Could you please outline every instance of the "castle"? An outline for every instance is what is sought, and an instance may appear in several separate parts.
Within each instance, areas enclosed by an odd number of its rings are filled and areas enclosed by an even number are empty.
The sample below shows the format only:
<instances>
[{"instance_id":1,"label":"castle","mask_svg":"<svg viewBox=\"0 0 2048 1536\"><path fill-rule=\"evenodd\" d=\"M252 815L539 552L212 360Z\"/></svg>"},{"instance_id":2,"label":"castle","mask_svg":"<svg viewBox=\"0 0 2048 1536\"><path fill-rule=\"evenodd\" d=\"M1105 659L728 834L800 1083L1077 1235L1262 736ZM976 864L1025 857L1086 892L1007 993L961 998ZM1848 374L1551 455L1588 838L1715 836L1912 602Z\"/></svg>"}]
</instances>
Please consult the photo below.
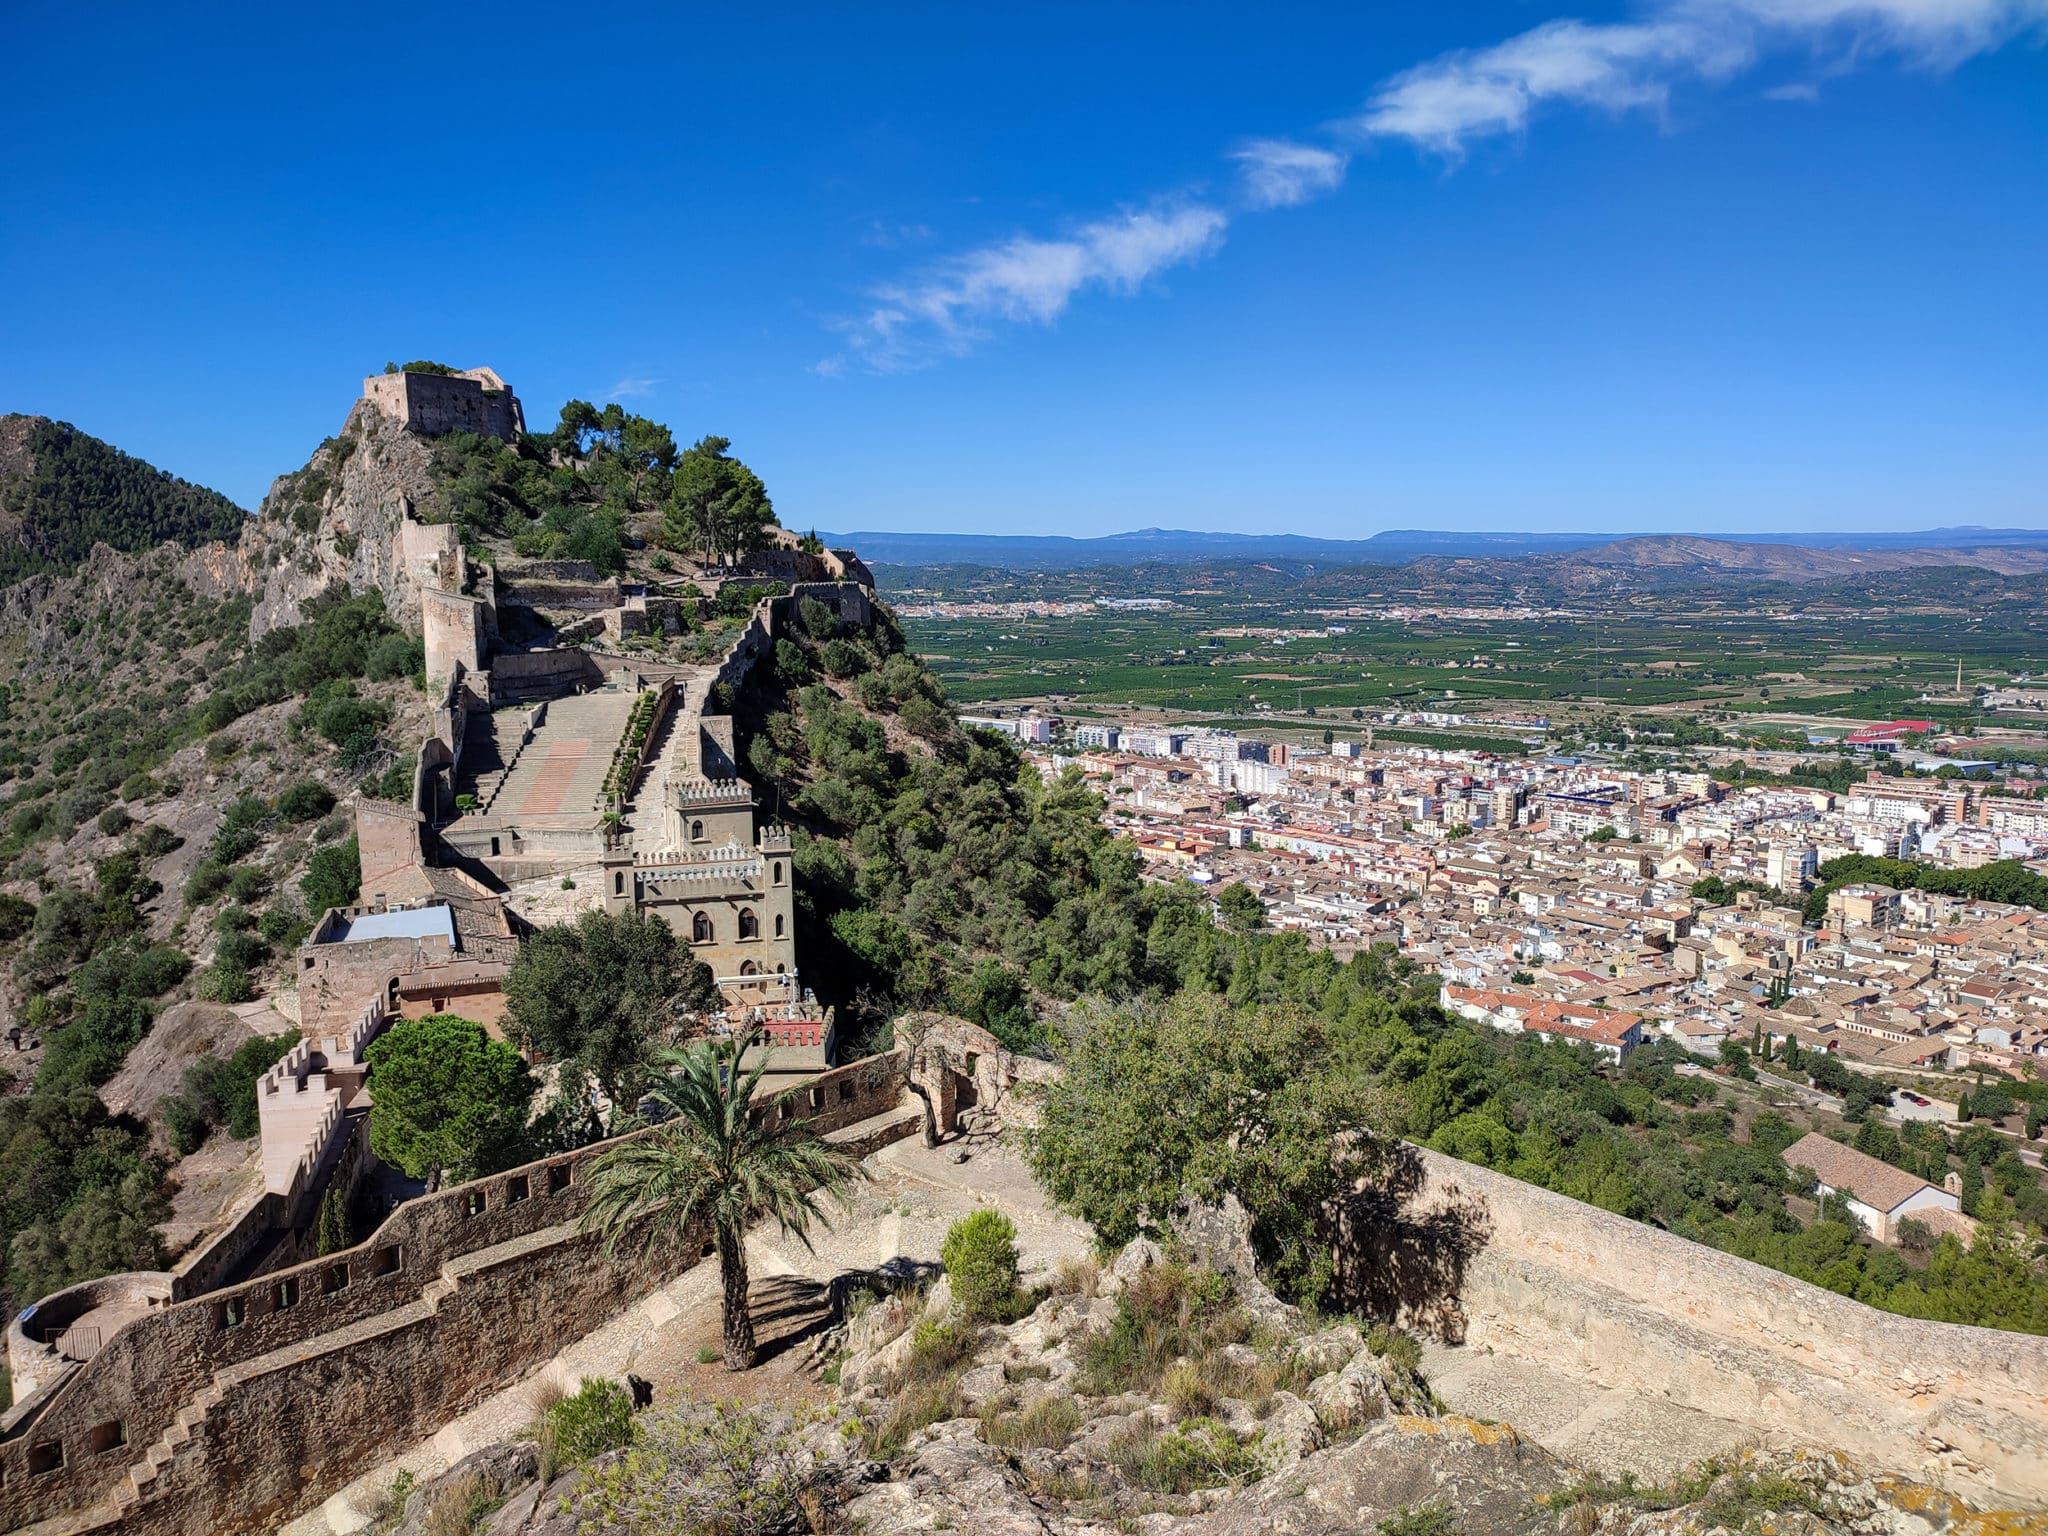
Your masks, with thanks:
<instances>
[{"instance_id":1,"label":"castle","mask_svg":"<svg viewBox=\"0 0 2048 1536\"><path fill-rule=\"evenodd\" d=\"M325 914L296 959L304 1038L258 1085L263 1187L219 1235L167 1273L110 1275L45 1297L7 1327L14 1401L0 1420L0 1521L50 1532L182 1536L271 1529L402 1446L430 1435L704 1257L700 1242L666 1254L612 1253L581 1230L591 1147L406 1200L354 1247L320 1255L309 1242L309 1215L324 1190L353 1188L367 1173L364 1050L391 1019L450 1008L488 1023L519 940L518 892L572 883L576 903L659 915L708 964L734 1006L814 1036L830 1026L802 999L789 844L739 774L725 695L768 657L805 596L860 624L872 617L872 582L853 555L774 549L748 574L781 582L716 663L660 663L618 647L621 637L664 625L684 595L646 591L564 565L474 566L454 530L399 511L397 546L419 595L436 710L412 757L409 801L359 807L363 903ZM1836 1446L1976 1498L2040 1500L2048 1451L2048 1340L1899 1317L1511 1178L1425 1151L1419 1185L1357 1235L1360 1267L1396 1291L1433 1258L1425 1239L1446 1212L1478 1206L1458 1299L1471 1343L1777 1435L1809 1440L1817 1423ZM823 1071L764 1113L801 1117L855 1154L917 1132L922 1112L902 1097L913 1077L947 1129L963 1104L995 1101L1016 1066L986 1033L960 1025L947 1051L882 1056ZM366 395L424 431L446 378L367 384ZM575 616L538 646L528 609Z\"/></svg>"},{"instance_id":2,"label":"castle","mask_svg":"<svg viewBox=\"0 0 2048 1536\"><path fill-rule=\"evenodd\" d=\"M363 397L383 413L423 438L461 431L497 437L511 444L525 430L519 400L496 372L486 367L447 373L423 371L394 371L365 379Z\"/></svg>"},{"instance_id":3,"label":"castle","mask_svg":"<svg viewBox=\"0 0 2048 1536\"><path fill-rule=\"evenodd\" d=\"M899 1106L910 1066L891 1057L833 1071L833 1019L802 986L789 835L764 817L738 765L729 701L807 600L857 627L874 618L873 578L851 552L807 552L789 536L736 569L697 573L655 591L571 562L472 562L453 523L428 522L402 494L390 510L402 610L420 612L431 723L410 754L411 793L402 804L359 798L360 904L323 913L293 960L302 1040L258 1082L262 1181L218 1233L168 1273L109 1276L41 1299L7 1333L14 1402L0 1423L0 1517L8 1527L68 1511L75 1527L198 1532L285 1512L313 1485L401 1434L425 1433L476 1395L514 1377L697 1257L617 1262L592 1250L575 1223L586 1152L398 1205L369 1242L338 1256L317 1253L314 1219L327 1192L352 1201L376 1168L367 1143L366 1049L393 1020L452 1010L499 1030L506 978L525 932L521 901L548 892L550 921L590 908L659 918L715 976L731 1022L764 1027L777 1087L803 1084L800 1112L859 1147L915 1131L919 1117ZM464 430L516 441L524 421L516 396L491 369L392 373L365 380L366 405L420 438ZM773 586L720 657L697 664L629 650L631 637L682 629L685 612L731 585ZM408 1407L385 1414L341 1411L340 1399L299 1379L313 1363L366 1392L405 1377ZM310 1438L280 1460L268 1444L294 1424ZM930 1083L936 1102L957 1101L948 1084Z\"/></svg>"}]
</instances>

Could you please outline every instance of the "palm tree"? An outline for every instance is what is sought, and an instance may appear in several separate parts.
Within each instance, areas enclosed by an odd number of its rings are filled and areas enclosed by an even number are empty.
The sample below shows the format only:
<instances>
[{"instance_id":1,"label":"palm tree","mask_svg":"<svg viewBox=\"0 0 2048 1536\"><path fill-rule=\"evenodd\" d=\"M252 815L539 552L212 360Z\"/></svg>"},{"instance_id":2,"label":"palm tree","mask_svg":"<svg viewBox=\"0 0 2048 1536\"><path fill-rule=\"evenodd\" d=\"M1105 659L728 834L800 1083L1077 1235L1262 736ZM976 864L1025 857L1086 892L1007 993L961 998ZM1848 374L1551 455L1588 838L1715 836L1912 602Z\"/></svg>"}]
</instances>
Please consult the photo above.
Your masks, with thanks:
<instances>
[{"instance_id":1,"label":"palm tree","mask_svg":"<svg viewBox=\"0 0 2048 1536\"><path fill-rule=\"evenodd\" d=\"M823 1216L820 1195L841 1196L862 1170L856 1157L823 1141L806 1122L775 1113L786 1096L755 1104L769 1053L744 1074L739 1067L745 1052L760 1040L760 1030L751 1029L735 1040L701 1042L662 1054L662 1080L649 1092L664 1117L647 1131L622 1140L593 1164L583 1228L605 1233L607 1253L629 1235L649 1249L664 1238L685 1243L694 1224L708 1220L720 1263L723 1310L723 1362L727 1370L748 1370L757 1357L744 1240L748 1225L769 1217L810 1248L807 1226Z\"/></svg>"}]
</instances>

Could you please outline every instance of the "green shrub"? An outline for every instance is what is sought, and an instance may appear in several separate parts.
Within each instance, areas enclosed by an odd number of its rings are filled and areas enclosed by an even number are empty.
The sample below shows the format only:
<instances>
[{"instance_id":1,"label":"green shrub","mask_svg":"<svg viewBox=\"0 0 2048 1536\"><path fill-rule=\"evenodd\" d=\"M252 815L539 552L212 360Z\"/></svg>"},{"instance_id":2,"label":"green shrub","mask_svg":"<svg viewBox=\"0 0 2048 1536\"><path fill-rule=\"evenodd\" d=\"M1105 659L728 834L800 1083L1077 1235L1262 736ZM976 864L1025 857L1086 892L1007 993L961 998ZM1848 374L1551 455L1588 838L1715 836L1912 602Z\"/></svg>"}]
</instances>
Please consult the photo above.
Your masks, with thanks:
<instances>
[{"instance_id":1,"label":"green shrub","mask_svg":"<svg viewBox=\"0 0 2048 1536\"><path fill-rule=\"evenodd\" d=\"M174 1152L181 1157L189 1154L202 1145L211 1129L211 1123L205 1115L181 1094L170 1094L160 1101L159 1110L163 1118Z\"/></svg>"},{"instance_id":2,"label":"green shrub","mask_svg":"<svg viewBox=\"0 0 2048 1536\"><path fill-rule=\"evenodd\" d=\"M551 1435L556 1463L567 1467L630 1443L633 1437L633 1410L630 1394L618 1383L605 1378L593 1378L585 1381L576 1393L561 1400L547 1411L545 1427Z\"/></svg>"},{"instance_id":3,"label":"green shrub","mask_svg":"<svg viewBox=\"0 0 2048 1536\"><path fill-rule=\"evenodd\" d=\"M1040 1397L1020 1414L1000 1414L991 1409L983 1412L982 1435L985 1442L1008 1449L1064 1449L1083 1420L1082 1410L1072 1398L1063 1396Z\"/></svg>"},{"instance_id":4,"label":"green shrub","mask_svg":"<svg viewBox=\"0 0 2048 1536\"><path fill-rule=\"evenodd\" d=\"M1420 1345L1412 1335L1400 1329L1378 1326L1371 1330L1366 1340L1368 1348L1402 1370L1412 1373L1420 1369L1422 1359Z\"/></svg>"},{"instance_id":5,"label":"green shrub","mask_svg":"<svg viewBox=\"0 0 2048 1536\"><path fill-rule=\"evenodd\" d=\"M226 866L208 859L196 865L187 879L183 892L184 900L188 906L197 905L212 899L226 889L232 874Z\"/></svg>"},{"instance_id":6,"label":"green shrub","mask_svg":"<svg viewBox=\"0 0 2048 1536\"><path fill-rule=\"evenodd\" d=\"M997 1210L983 1208L953 1223L943 1240L942 1257L955 1305L970 1319L1000 1319L1012 1315L1018 1292L1019 1262L1014 1224Z\"/></svg>"},{"instance_id":7,"label":"green shrub","mask_svg":"<svg viewBox=\"0 0 2048 1536\"><path fill-rule=\"evenodd\" d=\"M932 1424L966 1416L966 1406L960 1394L957 1375L948 1375L934 1381L912 1382L898 1387L894 1394L886 1417L867 1426L863 1438L864 1449L871 1457L887 1457L903 1446L910 1436Z\"/></svg>"},{"instance_id":8,"label":"green shrub","mask_svg":"<svg viewBox=\"0 0 2048 1536\"><path fill-rule=\"evenodd\" d=\"M268 876L258 869L242 866L234 869L229 877L227 888L232 900L246 905L260 900L268 893L270 883Z\"/></svg>"},{"instance_id":9,"label":"green shrub","mask_svg":"<svg viewBox=\"0 0 2048 1536\"><path fill-rule=\"evenodd\" d=\"M335 797L325 786L314 780L299 780L289 786L278 796L276 807L278 814L295 824L308 822L326 814L335 805Z\"/></svg>"},{"instance_id":10,"label":"green shrub","mask_svg":"<svg viewBox=\"0 0 2048 1536\"><path fill-rule=\"evenodd\" d=\"M255 994L252 980L247 970L226 959L218 959L200 975L196 990L201 999L224 1004L235 1004L252 1000Z\"/></svg>"},{"instance_id":11,"label":"green shrub","mask_svg":"<svg viewBox=\"0 0 2048 1536\"><path fill-rule=\"evenodd\" d=\"M96 824L99 833L110 836L117 836L125 832L133 823L132 818L126 809L119 805L111 805L99 814Z\"/></svg>"},{"instance_id":12,"label":"green shrub","mask_svg":"<svg viewBox=\"0 0 2048 1536\"><path fill-rule=\"evenodd\" d=\"M1117 1311L1108 1328L1085 1336L1079 1347L1077 1390L1086 1395L1109 1395L1129 1390L1155 1391L1173 1363L1183 1357L1202 1362L1226 1344L1241 1341L1249 1334L1249 1317L1235 1304L1227 1277L1206 1268L1193 1269L1172 1264L1155 1264L1131 1279L1119 1294Z\"/></svg>"},{"instance_id":13,"label":"green shrub","mask_svg":"<svg viewBox=\"0 0 2048 1536\"><path fill-rule=\"evenodd\" d=\"M344 907L354 904L360 894L361 878L357 838L351 837L344 842L321 849L314 854L300 883L311 913L322 913L333 907Z\"/></svg>"},{"instance_id":14,"label":"green shrub","mask_svg":"<svg viewBox=\"0 0 2048 1536\"><path fill-rule=\"evenodd\" d=\"M138 857L146 861L153 861L170 853L183 845L184 838L158 823L149 823L143 825L133 840L132 846Z\"/></svg>"},{"instance_id":15,"label":"green shrub","mask_svg":"<svg viewBox=\"0 0 2048 1536\"><path fill-rule=\"evenodd\" d=\"M296 948L310 930L310 925L305 916L292 906L275 905L264 912L258 924L258 930L266 941L276 949L285 950Z\"/></svg>"},{"instance_id":16,"label":"green shrub","mask_svg":"<svg viewBox=\"0 0 2048 1536\"><path fill-rule=\"evenodd\" d=\"M1267 1468L1257 1448L1258 1436L1242 1442L1223 1422L1196 1417L1160 1435L1141 1430L1122 1439L1111 1451L1112 1458L1131 1483L1160 1494L1184 1494L1200 1489L1235 1485L1258 1480Z\"/></svg>"},{"instance_id":17,"label":"green shrub","mask_svg":"<svg viewBox=\"0 0 2048 1536\"><path fill-rule=\"evenodd\" d=\"M12 942L30 932L34 925L37 911L36 906L24 898L10 894L0 893L0 943Z\"/></svg>"},{"instance_id":18,"label":"green shrub","mask_svg":"<svg viewBox=\"0 0 2048 1536\"><path fill-rule=\"evenodd\" d=\"M913 1337L911 1353L903 1374L905 1381L931 1381L942 1377L964 1362L972 1352L973 1332L956 1323L924 1319L917 1324Z\"/></svg>"}]
</instances>

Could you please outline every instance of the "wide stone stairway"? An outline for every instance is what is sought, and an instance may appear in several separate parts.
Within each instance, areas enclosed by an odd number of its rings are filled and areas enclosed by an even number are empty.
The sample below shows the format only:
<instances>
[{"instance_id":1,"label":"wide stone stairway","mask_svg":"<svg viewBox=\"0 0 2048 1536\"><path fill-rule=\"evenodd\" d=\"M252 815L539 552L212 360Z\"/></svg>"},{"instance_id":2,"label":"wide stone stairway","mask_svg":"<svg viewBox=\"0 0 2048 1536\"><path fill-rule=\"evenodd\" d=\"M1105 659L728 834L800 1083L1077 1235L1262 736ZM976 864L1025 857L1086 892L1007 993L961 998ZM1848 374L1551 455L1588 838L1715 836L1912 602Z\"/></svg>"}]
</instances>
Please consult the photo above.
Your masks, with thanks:
<instances>
[{"instance_id":1,"label":"wide stone stairway","mask_svg":"<svg viewBox=\"0 0 2048 1536\"><path fill-rule=\"evenodd\" d=\"M506 742L498 741L499 754L507 762L501 776L487 786L483 775L478 780L479 807L488 815L512 820L595 810L611 761L631 715L636 695L626 691L603 690L549 702L544 718L532 738L505 757ZM507 719L498 730L514 723Z\"/></svg>"}]
</instances>

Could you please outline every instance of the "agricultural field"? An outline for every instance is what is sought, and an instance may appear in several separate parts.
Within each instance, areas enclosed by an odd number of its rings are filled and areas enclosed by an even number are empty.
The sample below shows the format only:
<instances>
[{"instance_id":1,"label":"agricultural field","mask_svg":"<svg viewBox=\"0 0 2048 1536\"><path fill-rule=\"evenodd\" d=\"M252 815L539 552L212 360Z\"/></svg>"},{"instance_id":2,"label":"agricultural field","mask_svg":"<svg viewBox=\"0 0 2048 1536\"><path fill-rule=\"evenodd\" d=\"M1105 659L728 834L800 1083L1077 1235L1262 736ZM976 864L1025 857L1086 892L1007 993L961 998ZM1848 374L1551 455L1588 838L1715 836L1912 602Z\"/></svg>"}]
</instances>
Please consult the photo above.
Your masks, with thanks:
<instances>
[{"instance_id":1,"label":"agricultural field","mask_svg":"<svg viewBox=\"0 0 2048 1536\"><path fill-rule=\"evenodd\" d=\"M1349 720L1354 712L1445 710L1471 716L1540 713L1564 722L1617 712L1784 730L1842 727L1909 714L1952 725L1996 723L1966 698L1978 685L2003 687L2048 666L2048 643L2037 614L1842 610L1818 605L1735 612L1681 597L1541 611L1440 606L1433 613L1181 591L1161 609L1100 608L1080 613L960 614L929 593L901 594L911 645L930 660L960 707L1056 707L1069 714L1159 712L1186 718ZM1951 700L1960 659L1965 702Z\"/></svg>"}]
</instances>

